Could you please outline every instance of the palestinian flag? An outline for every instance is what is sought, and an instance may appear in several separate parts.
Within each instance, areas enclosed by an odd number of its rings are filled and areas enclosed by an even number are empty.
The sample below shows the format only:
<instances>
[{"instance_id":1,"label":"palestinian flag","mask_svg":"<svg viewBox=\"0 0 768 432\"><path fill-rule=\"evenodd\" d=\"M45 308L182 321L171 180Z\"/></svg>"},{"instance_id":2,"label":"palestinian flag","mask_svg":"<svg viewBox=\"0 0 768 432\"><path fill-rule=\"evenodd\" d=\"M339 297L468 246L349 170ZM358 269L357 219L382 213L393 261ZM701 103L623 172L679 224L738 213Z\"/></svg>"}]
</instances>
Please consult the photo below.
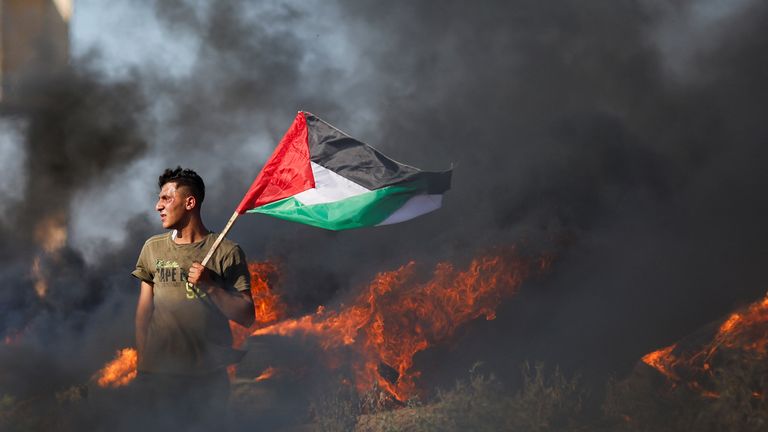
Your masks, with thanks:
<instances>
[{"instance_id":1,"label":"palestinian flag","mask_svg":"<svg viewBox=\"0 0 768 432\"><path fill-rule=\"evenodd\" d=\"M408 220L437 209L441 206L443 193L450 188L451 171L428 172L391 160L373 148L351 137L308 112L299 112L291 126L237 208L236 213L260 213L331 230L339 230L396 223Z\"/></svg>"}]
</instances>

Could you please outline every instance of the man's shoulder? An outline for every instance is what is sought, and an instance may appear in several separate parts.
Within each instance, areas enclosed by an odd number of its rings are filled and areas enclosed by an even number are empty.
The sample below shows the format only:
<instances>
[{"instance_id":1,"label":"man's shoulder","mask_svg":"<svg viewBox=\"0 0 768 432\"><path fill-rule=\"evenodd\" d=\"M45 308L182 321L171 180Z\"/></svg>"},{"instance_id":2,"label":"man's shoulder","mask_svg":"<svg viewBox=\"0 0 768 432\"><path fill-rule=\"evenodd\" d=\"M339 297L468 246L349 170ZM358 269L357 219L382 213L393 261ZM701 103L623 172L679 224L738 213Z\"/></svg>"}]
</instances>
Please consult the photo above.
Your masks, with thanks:
<instances>
[{"instance_id":1,"label":"man's shoulder","mask_svg":"<svg viewBox=\"0 0 768 432\"><path fill-rule=\"evenodd\" d=\"M162 241L166 241L169 235L168 231L165 233L161 233L150 237L145 241L144 246L145 247L151 246L158 243Z\"/></svg>"},{"instance_id":2,"label":"man's shoulder","mask_svg":"<svg viewBox=\"0 0 768 432\"><path fill-rule=\"evenodd\" d=\"M239 245L239 244L233 241L228 239L225 237L222 241L219 246L219 250L223 252L224 255L228 255L228 254L242 250ZM218 236L218 234L215 235Z\"/></svg>"},{"instance_id":3,"label":"man's shoulder","mask_svg":"<svg viewBox=\"0 0 768 432\"><path fill-rule=\"evenodd\" d=\"M246 260L245 255L239 244L231 240L224 238L215 252L213 258L221 262L226 263L237 262L241 260ZM218 237L218 233L213 233L212 238Z\"/></svg>"}]
</instances>

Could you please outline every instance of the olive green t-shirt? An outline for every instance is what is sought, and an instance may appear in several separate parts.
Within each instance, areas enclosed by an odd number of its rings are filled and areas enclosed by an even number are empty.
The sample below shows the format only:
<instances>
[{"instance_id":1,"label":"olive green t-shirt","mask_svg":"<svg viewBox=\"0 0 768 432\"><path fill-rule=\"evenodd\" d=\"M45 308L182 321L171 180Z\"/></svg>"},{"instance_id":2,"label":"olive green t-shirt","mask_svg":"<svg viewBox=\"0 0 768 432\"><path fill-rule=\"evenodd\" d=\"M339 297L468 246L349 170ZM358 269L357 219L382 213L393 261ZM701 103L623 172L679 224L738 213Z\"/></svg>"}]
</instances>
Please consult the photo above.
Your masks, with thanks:
<instances>
[{"instance_id":1,"label":"olive green t-shirt","mask_svg":"<svg viewBox=\"0 0 768 432\"><path fill-rule=\"evenodd\" d=\"M227 318L205 293L187 281L187 273L194 261L201 262L218 235L210 233L201 241L189 244L176 244L170 232L152 237L145 242L132 275L153 285L153 297L154 307L151 317L145 347L139 359L138 370L147 372L181 374L203 374L239 361L243 353L232 348L232 337ZM225 238L206 265L214 282L228 291L244 291L250 289L250 280L245 255L238 245Z\"/></svg>"}]
</instances>

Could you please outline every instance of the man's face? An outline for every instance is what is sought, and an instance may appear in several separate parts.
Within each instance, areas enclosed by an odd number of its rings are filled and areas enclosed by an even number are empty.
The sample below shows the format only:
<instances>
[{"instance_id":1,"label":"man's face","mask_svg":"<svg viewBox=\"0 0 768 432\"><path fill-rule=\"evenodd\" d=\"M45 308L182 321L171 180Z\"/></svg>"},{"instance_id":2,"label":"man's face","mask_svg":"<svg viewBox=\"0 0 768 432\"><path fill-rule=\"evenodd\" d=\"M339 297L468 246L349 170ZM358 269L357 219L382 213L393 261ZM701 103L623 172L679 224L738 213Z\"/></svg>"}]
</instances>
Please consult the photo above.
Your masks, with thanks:
<instances>
[{"instance_id":1,"label":"man's face","mask_svg":"<svg viewBox=\"0 0 768 432\"><path fill-rule=\"evenodd\" d=\"M177 229L182 227L189 216L191 208L188 208L188 199L189 197L184 188L178 188L176 182L168 182L163 185L160 191L158 200L156 204L156 209L160 214L161 222L164 229Z\"/></svg>"}]
</instances>

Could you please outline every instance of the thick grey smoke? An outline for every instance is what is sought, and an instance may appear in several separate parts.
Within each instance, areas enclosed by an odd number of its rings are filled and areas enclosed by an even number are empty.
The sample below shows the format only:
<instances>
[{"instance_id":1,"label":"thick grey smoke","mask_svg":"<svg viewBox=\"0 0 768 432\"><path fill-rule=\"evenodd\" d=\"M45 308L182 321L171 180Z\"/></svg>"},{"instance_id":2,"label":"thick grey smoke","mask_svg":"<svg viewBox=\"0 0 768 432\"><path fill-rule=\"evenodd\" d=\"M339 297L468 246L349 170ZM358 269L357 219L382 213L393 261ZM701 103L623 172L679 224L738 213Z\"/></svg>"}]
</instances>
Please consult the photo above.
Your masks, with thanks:
<instances>
[{"instance_id":1,"label":"thick grey smoke","mask_svg":"<svg viewBox=\"0 0 768 432\"><path fill-rule=\"evenodd\" d=\"M104 327L101 307L119 302L108 267L102 267L114 252L102 250L103 262L88 267L79 253L68 245L66 232L71 215L70 207L73 197L87 185L105 181L109 173L134 159L146 149L144 128L150 124L143 118L144 104L140 91L133 82L105 82L102 76L84 60L70 68L50 73L35 71L18 89L18 99L24 101L5 115L3 126L12 158L3 162L13 166L13 181L8 182L12 205L5 209L0 231L4 240L0 249L3 258L0 306L3 312L0 324L4 337L26 347L28 353L38 353L28 359L40 358L56 366L74 366L71 355L89 347L81 343L84 329ZM59 381L50 377L63 373L55 366L34 373L44 382L51 379L50 385ZM33 376L22 373L14 377L35 391ZM2 380L3 391L14 392L18 387ZM101 346L97 351L102 352L112 349ZM117 190L105 193L120 194Z\"/></svg>"},{"instance_id":2,"label":"thick grey smoke","mask_svg":"<svg viewBox=\"0 0 768 432\"><path fill-rule=\"evenodd\" d=\"M566 242L549 278L531 287L488 328L495 329L488 338L472 337L464 351L496 362L499 369L522 358L541 358L584 370L626 369L645 352L672 341L743 302L759 297L765 290L762 245L766 204L759 196L768 179L762 166L765 134L759 101L766 88L762 75L765 6L743 1L729 9L711 3L711 23L718 24L705 43L685 39L673 31L698 27L707 5L690 2L501 2L479 6L450 1L392 6L350 2L343 4L351 19L366 21L377 40L357 39L371 48L367 51L377 73L370 80L380 127L375 139L396 157L421 166L459 164L446 208L432 217L396 230L409 246L379 252L384 259L403 253L427 256L459 250L471 252L494 242L548 239ZM684 68L674 56L688 49ZM394 233L381 233L380 241Z\"/></svg>"},{"instance_id":3,"label":"thick grey smoke","mask_svg":"<svg viewBox=\"0 0 768 432\"><path fill-rule=\"evenodd\" d=\"M60 184L63 192L52 199L63 209L71 205L85 257L71 250L77 271L58 280L80 287L78 316L111 324L99 331L84 326L66 331L68 341L82 334L90 352L109 352L109 334L129 341L134 283L127 275L146 236L159 230L150 220L156 174L164 167L180 165L198 170L209 185L204 213L211 230L220 228L298 109L308 110L399 160L430 170L455 165L454 185L441 211L404 224L336 234L257 216L241 218L231 235L253 259L276 258L284 265L283 291L296 314L336 301L368 280L377 271L392 269L413 258L429 266L440 259L462 261L490 247L518 243L532 250L558 252L550 273L523 286L521 295L501 309L495 322L474 322L455 346L422 353L416 360L433 366L422 376L426 385L449 382L475 360L484 360L500 374L523 359L541 359L595 375L628 370L641 355L673 341L764 292L768 203L762 196L767 183L764 107L768 7L759 2L615 1L549 3L525 0L472 4L465 2L245 2L230 0L209 4L180 0L149 3L143 11L155 19L164 36L185 41L193 59L171 74L161 58L137 64L120 79L72 82L95 99L82 100L83 113L74 124L60 121L55 106L32 117L26 137L28 159L43 151L45 158L27 161L29 179L21 213L39 218L46 208L38 199ZM26 258L1 267L6 285L1 304L18 328L37 314ZM73 136L64 146L52 145L61 127ZM103 212L113 224L90 223L89 214ZM122 324L104 317L115 310ZM128 112L147 112L139 121ZM56 319L71 323L71 313Z\"/></svg>"},{"instance_id":4,"label":"thick grey smoke","mask_svg":"<svg viewBox=\"0 0 768 432\"><path fill-rule=\"evenodd\" d=\"M459 2L421 3L394 8L349 2L346 9L381 33L394 28L370 55L375 65L381 140L402 158L418 164L458 162L454 187L446 208L430 222L406 228L409 242L426 245L426 250L446 250L457 244L470 251L492 241L555 237L569 242L554 265L551 277L526 293L490 327L500 329L487 339L472 338L470 353L486 352L500 367L521 358L542 358L585 370L625 369L642 354L679 337L741 303L757 298L765 291L762 243L766 203L759 197L767 179L763 165L765 132L759 100L766 88L762 75L764 31L759 23L767 11L761 4L741 2L730 10L716 10L718 28L704 44L678 45L676 53L669 50L670 22L680 22L679 29L695 27L705 5L683 2L560 2L556 4L520 1L476 7ZM668 57L689 48L685 67L669 68L681 59ZM526 329L511 338L507 329Z\"/></svg>"}]
</instances>

